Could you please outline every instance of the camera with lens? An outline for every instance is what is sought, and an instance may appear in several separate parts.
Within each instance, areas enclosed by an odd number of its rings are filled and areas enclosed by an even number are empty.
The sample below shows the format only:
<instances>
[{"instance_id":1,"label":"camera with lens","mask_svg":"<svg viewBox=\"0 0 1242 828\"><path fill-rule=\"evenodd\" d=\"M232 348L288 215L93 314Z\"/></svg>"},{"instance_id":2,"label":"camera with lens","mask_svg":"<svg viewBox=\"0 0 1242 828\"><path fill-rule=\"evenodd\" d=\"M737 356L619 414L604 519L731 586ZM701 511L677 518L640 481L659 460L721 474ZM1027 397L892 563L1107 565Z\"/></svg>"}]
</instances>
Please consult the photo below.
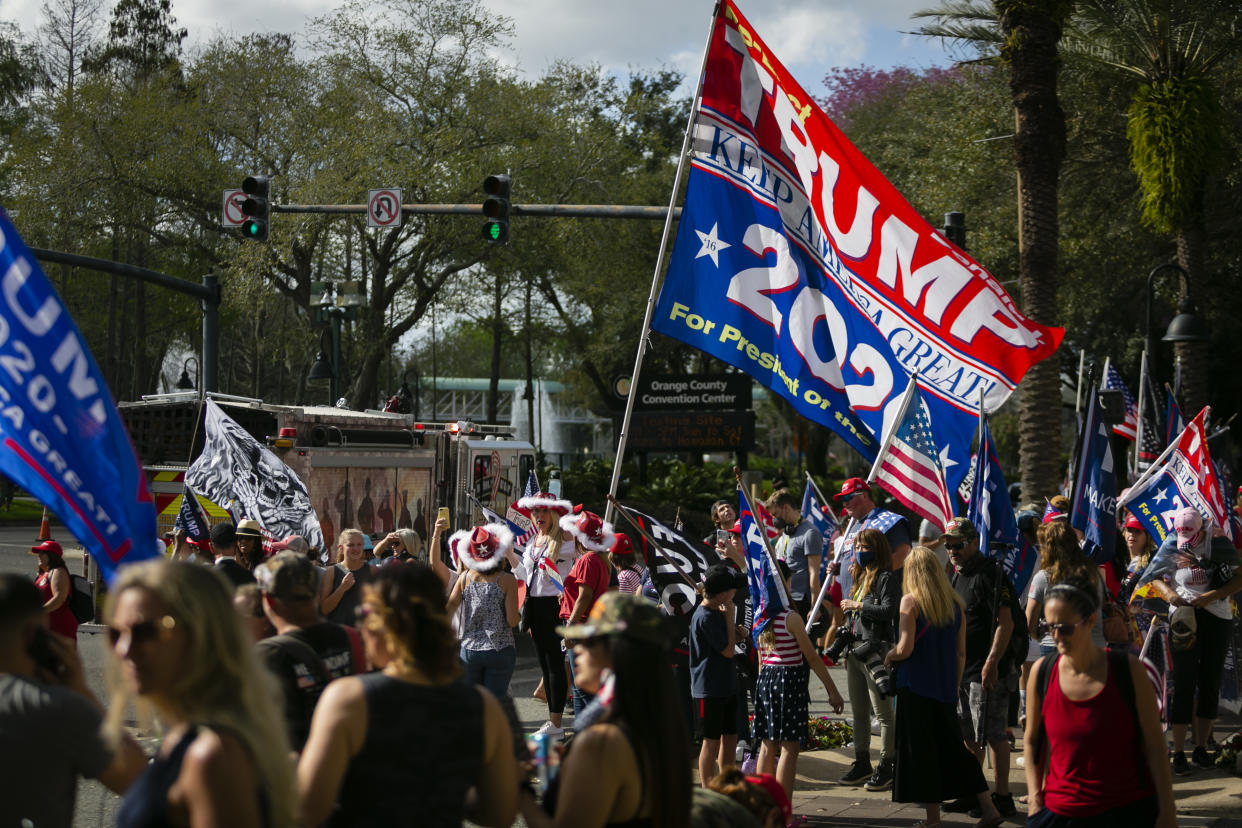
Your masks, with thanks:
<instances>
[{"instance_id":1,"label":"camera with lens","mask_svg":"<svg viewBox=\"0 0 1242 828\"><path fill-rule=\"evenodd\" d=\"M838 663L842 661L846 651L856 643L857 639L849 624L839 626L836 635L832 643L824 652L825 656L834 662Z\"/></svg>"},{"instance_id":2,"label":"camera with lens","mask_svg":"<svg viewBox=\"0 0 1242 828\"><path fill-rule=\"evenodd\" d=\"M851 650L851 655L864 664L876 685L879 692L884 696L895 696L895 690L893 685L891 668L885 662L887 645L875 640L868 640L856 644Z\"/></svg>"}]
</instances>

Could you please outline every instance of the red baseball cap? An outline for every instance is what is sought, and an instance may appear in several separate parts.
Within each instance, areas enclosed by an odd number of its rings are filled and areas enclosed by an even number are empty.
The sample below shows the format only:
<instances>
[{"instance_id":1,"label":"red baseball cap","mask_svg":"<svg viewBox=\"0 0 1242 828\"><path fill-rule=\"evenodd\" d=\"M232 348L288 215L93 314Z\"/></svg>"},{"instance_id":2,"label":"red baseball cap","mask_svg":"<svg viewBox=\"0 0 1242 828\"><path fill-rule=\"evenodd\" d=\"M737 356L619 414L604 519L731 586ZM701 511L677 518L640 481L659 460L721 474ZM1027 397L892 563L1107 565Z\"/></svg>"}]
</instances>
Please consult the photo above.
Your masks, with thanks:
<instances>
[{"instance_id":1,"label":"red baseball cap","mask_svg":"<svg viewBox=\"0 0 1242 828\"><path fill-rule=\"evenodd\" d=\"M863 479L858 477L853 477L844 481L840 492L834 495L834 500L842 500L854 494L861 492L865 492L869 494L870 490L869 484Z\"/></svg>"},{"instance_id":2,"label":"red baseball cap","mask_svg":"<svg viewBox=\"0 0 1242 828\"><path fill-rule=\"evenodd\" d=\"M1133 529L1144 530L1145 528L1140 520L1132 514L1129 514L1124 525L1124 529Z\"/></svg>"},{"instance_id":3,"label":"red baseball cap","mask_svg":"<svg viewBox=\"0 0 1242 828\"><path fill-rule=\"evenodd\" d=\"M31 552L35 554L43 552L63 557L63 550L58 542L48 539L31 548Z\"/></svg>"},{"instance_id":4,"label":"red baseball cap","mask_svg":"<svg viewBox=\"0 0 1242 828\"><path fill-rule=\"evenodd\" d=\"M763 789L769 794L775 803L781 810L783 817L786 822L791 818L792 810L790 801L783 787L775 777L769 774L745 776L747 781Z\"/></svg>"}]
</instances>

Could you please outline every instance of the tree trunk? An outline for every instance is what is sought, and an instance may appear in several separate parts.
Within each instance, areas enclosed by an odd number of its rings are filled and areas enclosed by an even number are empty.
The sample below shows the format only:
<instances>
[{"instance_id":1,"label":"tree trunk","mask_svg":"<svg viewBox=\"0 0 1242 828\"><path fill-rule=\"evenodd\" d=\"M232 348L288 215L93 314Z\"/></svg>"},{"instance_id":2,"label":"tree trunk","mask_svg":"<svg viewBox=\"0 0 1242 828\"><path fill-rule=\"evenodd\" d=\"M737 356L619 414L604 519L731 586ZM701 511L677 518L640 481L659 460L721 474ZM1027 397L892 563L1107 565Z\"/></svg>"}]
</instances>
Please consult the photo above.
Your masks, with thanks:
<instances>
[{"instance_id":1,"label":"tree trunk","mask_svg":"<svg viewBox=\"0 0 1242 828\"><path fill-rule=\"evenodd\" d=\"M1015 110L1015 162L1018 173L1020 280L1024 314L1038 323L1054 325L1058 322L1057 284L1058 224L1058 179L1065 152L1065 119L1057 97L1058 47L1065 10L1057 3L1052 8L1013 0L995 1L1005 43L1003 54L1010 68L1010 88ZM1020 407L1021 480L1024 500L1050 496L1058 489L1061 465L1059 367L1057 359L1049 358L1031 367L1023 380Z\"/></svg>"}]
</instances>

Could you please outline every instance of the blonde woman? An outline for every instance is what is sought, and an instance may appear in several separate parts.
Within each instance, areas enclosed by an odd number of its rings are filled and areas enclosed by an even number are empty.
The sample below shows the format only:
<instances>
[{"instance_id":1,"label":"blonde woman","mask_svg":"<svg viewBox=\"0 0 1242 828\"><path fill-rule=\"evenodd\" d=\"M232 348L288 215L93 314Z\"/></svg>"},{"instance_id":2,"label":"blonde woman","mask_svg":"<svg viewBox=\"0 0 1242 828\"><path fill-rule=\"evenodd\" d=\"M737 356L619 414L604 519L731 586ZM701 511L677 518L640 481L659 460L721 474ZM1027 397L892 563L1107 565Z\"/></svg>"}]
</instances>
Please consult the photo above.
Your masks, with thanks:
<instances>
[{"instance_id":1,"label":"blonde woman","mask_svg":"<svg viewBox=\"0 0 1242 828\"><path fill-rule=\"evenodd\" d=\"M526 600L522 612L523 626L532 636L542 677L541 682L548 708L548 719L538 731L556 738L563 736L562 719L569 692L569 679L561 637L555 632L559 623L560 594L577 556L573 537L561 529L559 519L570 512L572 504L545 491L532 496L522 498L517 502L520 508L529 510L538 535L527 546L520 560L515 554L510 557L515 576L526 583Z\"/></svg>"},{"instance_id":2,"label":"blonde woman","mask_svg":"<svg viewBox=\"0 0 1242 828\"><path fill-rule=\"evenodd\" d=\"M992 800L980 766L962 741L957 709L958 689L966 655L966 635L962 600L953 589L935 552L919 545L905 558L898 624L899 640L886 657L886 662L898 665L895 685L897 690L895 738L896 764L892 801L924 803L927 815L920 828L939 828L941 801L977 796L982 815L978 828L992 828L1003 821Z\"/></svg>"},{"instance_id":3,"label":"blonde woman","mask_svg":"<svg viewBox=\"0 0 1242 828\"><path fill-rule=\"evenodd\" d=\"M108 727L119 734L127 705L135 695L153 703L167 729L158 755L128 791L116 815L119 828L172 824L196 826L290 826L294 824L293 771L275 684L262 667L232 605L232 589L215 570L186 563L157 560L123 568L112 590L105 613L113 652L119 662L122 685L114 692Z\"/></svg>"},{"instance_id":4,"label":"blonde woman","mask_svg":"<svg viewBox=\"0 0 1242 828\"><path fill-rule=\"evenodd\" d=\"M484 688L462 682L457 642L450 625L441 581L429 567L415 564L383 568L364 589L357 620L371 662L381 671L338 679L327 687L316 708L297 770L302 823L311 826L383 826L416 824L430 828L460 826L464 818L485 826L510 826L516 813L518 776L510 729L499 702Z\"/></svg>"},{"instance_id":5,"label":"blonde woman","mask_svg":"<svg viewBox=\"0 0 1242 828\"><path fill-rule=\"evenodd\" d=\"M417 561L423 563L429 563L426 552L422 548L422 543L417 533L410 529L399 529L390 533L375 544L374 551L375 556L380 559L385 559L385 565L397 562L406 562Z\"/></svg>"},{"instance_id":6,"label":"blonde woman","mask_svg":"<svg viewBox=\"0 0 1242 828\"><path fill-rule=\"evenodd\" d=\"M355 612L361 601L362 586L373 577L375 570L368 565L363 535L359 529L346 529L339 534L336 564L325 571L321 586L320 609L324 616L335 623L350 626L355 625Z\"/></svg>"}]
</instances>

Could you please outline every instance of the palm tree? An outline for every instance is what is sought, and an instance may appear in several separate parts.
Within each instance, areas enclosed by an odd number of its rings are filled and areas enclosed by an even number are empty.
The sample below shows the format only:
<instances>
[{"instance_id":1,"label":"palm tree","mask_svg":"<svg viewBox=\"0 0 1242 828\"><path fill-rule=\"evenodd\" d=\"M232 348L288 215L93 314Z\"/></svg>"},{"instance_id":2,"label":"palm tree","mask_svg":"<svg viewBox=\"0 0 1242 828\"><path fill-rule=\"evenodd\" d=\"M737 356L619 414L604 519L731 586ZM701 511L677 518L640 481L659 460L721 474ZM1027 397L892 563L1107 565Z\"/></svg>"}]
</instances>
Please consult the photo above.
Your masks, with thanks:
<instances>
[{"instance_id":1,"label":"palm tree","mask_svg":"<svg viewBox=\"0 0 1242 828\"><path fill-rule=\"evenodd\" d=\"M1238 33L1239 7L1233 0L1080 0L1065 46L1066 54L1082 60L1085 67L1104 71L1133 84L1126 131L1131 163L1140 183L1142 220L1151 230L1176 238L1178 263L1188 272L1191 282L1202 281L1206 242L1203 198L1208 181L1223 161L1224 119L1219 96L1210 79L1214 68L1227 56L1239 49ZM1206 343L1176 343L1175 350L1183 367L1182 380L1187 410L1196 411L1207 402Z\"/></svg>"},{"instance_id":2,"label":"palm tree","mask_svg":"<svg viewBox=\"0 0 1242 828\"><path fill-rule=\"evenodd\" d=\"M1058 321L1058 184L1066 143L1065 119L1056 93L1060 61L1058 45L1074 4L1069 0L1034 3L1024 0L947 0L941 8L918 12L915 16L937 21L921 27L919 33L977 47L985 59L997 60L1009 70L1011 96L1015 112L1014 156L1018 180L1019 210L1019 274L1023 312L1034 321L1055 326ZM1051 495L1058 489L1060 466L1060 401L1058 361L1050 357L1031 367L1022 382L1019 416L1022 491L1026 499Z\"/></svg>"}]
</instances>

